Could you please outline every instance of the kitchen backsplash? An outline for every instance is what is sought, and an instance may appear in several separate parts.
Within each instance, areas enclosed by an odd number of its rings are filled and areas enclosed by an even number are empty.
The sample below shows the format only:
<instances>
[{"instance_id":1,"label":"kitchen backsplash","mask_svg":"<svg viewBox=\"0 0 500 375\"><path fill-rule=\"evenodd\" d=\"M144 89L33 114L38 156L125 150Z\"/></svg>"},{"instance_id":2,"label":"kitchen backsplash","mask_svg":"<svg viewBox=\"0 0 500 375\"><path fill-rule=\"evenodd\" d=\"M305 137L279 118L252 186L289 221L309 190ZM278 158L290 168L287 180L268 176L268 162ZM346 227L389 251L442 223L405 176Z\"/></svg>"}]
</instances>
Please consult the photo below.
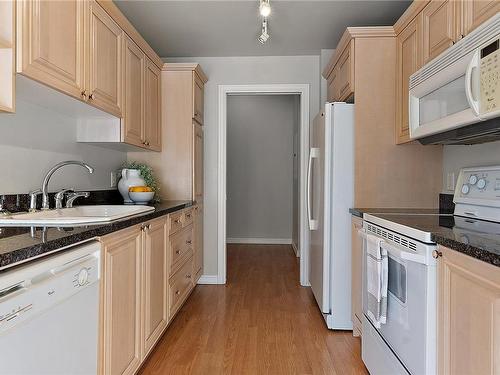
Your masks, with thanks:
<instances>
[{"instance_id":1,"label":"kitchen backsplash","mask_svg":"<svg viewBox=\"0 0 500 375\"><path fill-rule=\"evenodd\" d=\"M22 100L17 100L16 114L3 114L0 118L0 160L2 161L0 169L0 194L15 194L19 192L26 193L40 187L45 173L56 163L65 160L83 160L95 168L94 174L90 174L80 167L76 166L68 166L56 172L50 182L49 191L56 191L64 187L85 190L109 189L111 180L110 173L118 168L126 159L126 152L118 151L76 142L77 119Z\"/></svg>"}]
</instances>

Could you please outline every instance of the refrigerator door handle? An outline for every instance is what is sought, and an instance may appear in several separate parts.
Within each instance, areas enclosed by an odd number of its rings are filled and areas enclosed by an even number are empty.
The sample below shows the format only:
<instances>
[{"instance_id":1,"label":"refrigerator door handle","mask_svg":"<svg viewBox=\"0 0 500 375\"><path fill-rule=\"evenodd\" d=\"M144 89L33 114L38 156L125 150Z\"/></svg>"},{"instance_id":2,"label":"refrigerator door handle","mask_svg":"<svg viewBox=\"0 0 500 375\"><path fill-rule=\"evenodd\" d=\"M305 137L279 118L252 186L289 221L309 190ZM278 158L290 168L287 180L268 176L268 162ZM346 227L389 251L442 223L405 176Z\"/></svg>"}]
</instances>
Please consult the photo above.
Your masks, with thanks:
<instances>
[{"instance_id":1,"label":"refrigerator door handle","mask_svg":"<svg viewBox=\"0 0 500 375\"><path fill-rule=\"evenodd\" d=\"M318 158L319 154L319 148L311 148L309 155L308 167L307 180L307 210L309 227L310 231L318 229L318 220L314 220L312 216L311 203L311 194L312 172L312 166L313 158Z\"/></svg>"}]
</instances>

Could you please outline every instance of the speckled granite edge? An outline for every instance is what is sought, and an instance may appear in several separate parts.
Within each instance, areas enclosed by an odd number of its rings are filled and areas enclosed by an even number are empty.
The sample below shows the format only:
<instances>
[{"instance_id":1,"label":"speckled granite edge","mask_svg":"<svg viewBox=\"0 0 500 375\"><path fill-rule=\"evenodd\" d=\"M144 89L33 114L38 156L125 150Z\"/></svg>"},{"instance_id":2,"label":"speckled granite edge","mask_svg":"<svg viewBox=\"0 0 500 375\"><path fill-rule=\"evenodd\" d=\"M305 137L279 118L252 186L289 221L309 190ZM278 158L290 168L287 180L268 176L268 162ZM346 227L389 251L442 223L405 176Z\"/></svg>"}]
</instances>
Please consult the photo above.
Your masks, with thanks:
<instances>
[{"instance_id":1,"label":"speckled granite edge","mask_svg":"<svg viewBox=\"0 0 500 375\"><path fill-rule=\"evenodd\" d=\"M73 245L93 239L158 217L192 206L192 201L185 201L170 205L161 205L155 206L155 211L139 216L132 217L117 221L108 224L78 228L78 232L70 234L33 245L17 249L0 254L0 268L5 269L5 268L25 262L31 258L39 257L42 255L51 253L58 249L63 250ZM57 230L54 228L49 228L49 230Z\"/></svg>"},{"instance_id":2,"label":"speckled granite edge","mask_svg":"<svg viewBox=\"0 0 500 375\"><path fill-rule=\"evenodd\" d=\"M500 254L496 254L484 249L469 245L459 241L446 237L432 233L431 235L431 239L438 244L451 249L462 253L495 266L500 267Z\"/></svg>"}]
</instances>

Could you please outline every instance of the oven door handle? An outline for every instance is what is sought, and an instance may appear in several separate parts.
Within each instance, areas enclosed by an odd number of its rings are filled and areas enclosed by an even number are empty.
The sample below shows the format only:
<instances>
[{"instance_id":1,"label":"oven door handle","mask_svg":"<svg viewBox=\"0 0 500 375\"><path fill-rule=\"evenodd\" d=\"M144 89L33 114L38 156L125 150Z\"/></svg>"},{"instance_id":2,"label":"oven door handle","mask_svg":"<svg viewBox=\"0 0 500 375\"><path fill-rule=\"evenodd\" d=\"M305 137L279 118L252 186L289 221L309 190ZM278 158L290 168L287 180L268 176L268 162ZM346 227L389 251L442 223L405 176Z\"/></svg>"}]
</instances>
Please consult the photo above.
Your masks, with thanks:
<instances>
[{"instance_id":1,"label":"oven door handle","mask_svg":"<svg viewBox=\"0 0 500 375\"><path fill-rule=\"evenodd\" d=\"M384 248L391 255L396 258L417 263L423 264L427 264L427 260L425 256L421 254L417 254L410 252L388 243L382 240L381 247Z\"/></svg>"}]
</instances>

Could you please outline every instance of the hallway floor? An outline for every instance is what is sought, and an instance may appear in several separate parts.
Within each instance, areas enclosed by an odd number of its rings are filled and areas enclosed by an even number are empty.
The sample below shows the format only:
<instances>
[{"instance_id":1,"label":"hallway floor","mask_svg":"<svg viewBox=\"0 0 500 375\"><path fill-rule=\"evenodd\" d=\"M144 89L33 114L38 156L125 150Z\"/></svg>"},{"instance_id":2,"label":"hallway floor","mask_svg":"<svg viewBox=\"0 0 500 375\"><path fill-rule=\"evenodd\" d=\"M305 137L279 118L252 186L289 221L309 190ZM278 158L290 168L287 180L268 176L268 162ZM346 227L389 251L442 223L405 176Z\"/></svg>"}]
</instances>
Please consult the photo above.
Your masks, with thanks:
<instances>
[{"instance_id":1,"label":"hallway floor","mask_svg":"<svg viewBox=\"0 0 500 375\"><path fill-rule=\"evenodd\" d=\"M299 286L299 262L289 245L228 245L227 254L228 273L226 285L198 285L161 340L143 367L141 374L308 374L368 374L361 360L360 339L352 337L352 332L335 332L327 330L310 289Z\"/></svg>"}]
</instances>

